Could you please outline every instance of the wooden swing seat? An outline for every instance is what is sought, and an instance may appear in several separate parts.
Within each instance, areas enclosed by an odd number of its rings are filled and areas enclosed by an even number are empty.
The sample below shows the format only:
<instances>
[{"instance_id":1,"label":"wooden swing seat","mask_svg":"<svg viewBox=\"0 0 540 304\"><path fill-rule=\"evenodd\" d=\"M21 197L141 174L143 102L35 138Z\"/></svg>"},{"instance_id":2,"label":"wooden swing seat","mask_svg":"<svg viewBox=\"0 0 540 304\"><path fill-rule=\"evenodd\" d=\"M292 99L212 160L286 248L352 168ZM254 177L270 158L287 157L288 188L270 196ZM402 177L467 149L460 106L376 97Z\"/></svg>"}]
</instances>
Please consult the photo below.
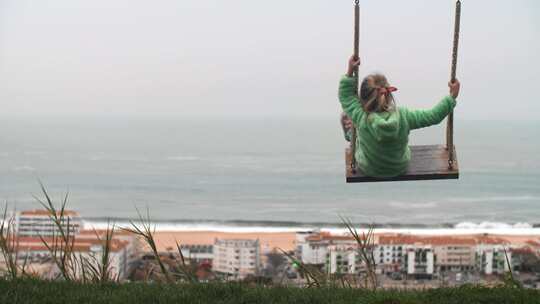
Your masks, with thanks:
<instances>
[{"instance_id":1,"label":"wooden swing seat","mask_svg":"<svg viewBox=\"0 0 540 304\"><path fill-rule=\"evenodd\" d=\"M351 148L346 148L346 183L373 182L402 181L434 180L449 179L459 179L459 171L456 153L454 147L454 159L453 168L449 170L448 159L448 152L444 146L440 145L422 145L418 146L411 146L411 158L407 172L405 174L389 178L380 178L367 176L362 173L358 167L355 174L352 172L351 163Z\"/></svg>"}]
</instances>

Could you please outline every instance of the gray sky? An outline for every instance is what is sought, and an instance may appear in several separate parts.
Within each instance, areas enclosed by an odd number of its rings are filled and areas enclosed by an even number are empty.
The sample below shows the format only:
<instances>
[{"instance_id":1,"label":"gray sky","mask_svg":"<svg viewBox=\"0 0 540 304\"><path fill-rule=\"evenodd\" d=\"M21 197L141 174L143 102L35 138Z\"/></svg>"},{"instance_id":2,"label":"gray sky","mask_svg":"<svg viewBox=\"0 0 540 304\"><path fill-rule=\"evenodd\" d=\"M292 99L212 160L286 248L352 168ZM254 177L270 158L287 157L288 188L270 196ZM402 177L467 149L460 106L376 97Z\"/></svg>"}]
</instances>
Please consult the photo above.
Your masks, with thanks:
<instances>
[{"instance_id":1,"label":"gray sky","mask_svg":"<svg viewBox=\"0 0 540 304\"><path fill-rule=\"evenodd\" d=\"M226 117L254 115L266 117L275 116L333 117L340 112L336 96L338 80L345 70L347 58L352 51L352 1L313 0L275 1L235 0L90 0L0 0L0 116L116 115L145 116L175 115L180 117L204 115ZM456 116L460 119L506 119L523 118L537 121L540 108L537 89L540 83L540 2L536 0L463 0L462 35L458 76L463 82L462 94ZM396 96L399 104L414 107L428 107L447 93L453 23L453 0L364 0L362 4L361 36L362 72L382 71L399 90Z\"/></svg>"}]
</instances>

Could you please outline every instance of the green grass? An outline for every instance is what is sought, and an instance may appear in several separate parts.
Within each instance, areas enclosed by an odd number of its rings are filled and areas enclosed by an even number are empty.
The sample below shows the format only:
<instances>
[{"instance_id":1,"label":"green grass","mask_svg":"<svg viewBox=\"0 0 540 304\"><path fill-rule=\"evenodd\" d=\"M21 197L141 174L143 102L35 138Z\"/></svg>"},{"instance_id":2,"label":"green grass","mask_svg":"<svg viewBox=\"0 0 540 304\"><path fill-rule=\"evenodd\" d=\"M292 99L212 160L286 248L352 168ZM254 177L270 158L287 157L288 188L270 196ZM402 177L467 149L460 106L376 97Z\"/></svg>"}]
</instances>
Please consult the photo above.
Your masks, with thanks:
<instances>
[{"instance_id":1,"label":"green grass","mask_svg":"<svg viewBox=\"0 0 540 304\"><path fill-rule=\"evenodd\" d=\"M469 287L438 289L419 291L368 291L357 289L316 288L310 289L279 287L256 287L233 283L193 284L176 285L166 284L133 283L121 284L108 283L104 284L84 284L72 282L58 281L52 282L26 279L11 281L0 280L0 303L128 303L132 304L139 303L303 303L307 304L322 303L363 303L367 304L428 303L446 304L455 303L540 303L540 291L503 287L490 289L479 287Z\"/></svg>"}]
</instances>

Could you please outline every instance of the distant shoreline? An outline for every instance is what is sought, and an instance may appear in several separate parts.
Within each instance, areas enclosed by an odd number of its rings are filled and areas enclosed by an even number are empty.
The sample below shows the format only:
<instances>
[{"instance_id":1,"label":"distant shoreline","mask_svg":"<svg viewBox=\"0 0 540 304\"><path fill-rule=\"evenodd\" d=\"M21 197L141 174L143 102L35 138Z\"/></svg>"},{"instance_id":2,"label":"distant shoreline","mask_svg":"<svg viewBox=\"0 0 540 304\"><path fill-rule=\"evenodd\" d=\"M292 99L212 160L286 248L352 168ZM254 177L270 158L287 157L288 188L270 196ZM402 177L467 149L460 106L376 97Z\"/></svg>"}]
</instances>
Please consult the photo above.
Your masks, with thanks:
<instances>
[{"instance_id":1,"label":"distant shoreline","mask_svg":"<svg viewBox=\"0 0 540 304\"><path fill-rule=\"evenodd\" d=\"M338 234L347 233L346 227L340 223L324 223L316 222L310 223L274 221L223 221L201 220L157 220L152 222L157 232L205 232L228 233L290 233L319 230ZM405 233L421 235L456 235L479 234L532 235L540 235L540 224L487 222L476 223L470 222L453 223L446 223L437 225L423 224L404 224L390 223L372 224L376 233ZM130 227L130 221L138 222L134 219L120 218L84 218L85 228L105 229L110 222L120 227ZM366 223L355 223L355 227L360 230L368 229L370 225Z\"/></svg>"},{"instance_id":2,"label":"distant shoreline","mask_svg":"<svg viewBox=\"0 0 540 304\"><path fill-rule=\"evenodd\" d=\"M171 224L186 225L215 225L241 227L251 227L255 226L274 227L298 227L305 228L324 227L333 228L346 227L340 222L325 222L315 221L311 222L301 221L283 221L261 220L223 220L201 219L152 219L152 222L158 225L167 225ZM356 223L352 222L358 227L391 228L413 228L417 229L448 228L455 228L456 226L471 223L490 225L504 225L515 226L526 225L532 228L540 228L540 223L506 222L497 222L487 221L477 222L471 221L455 222L451 222L436 224L402 223L389 222L387 223L374 223L360 222ZM105 223L108 221L120 223L121 222L137 221L137 218L111 217L84 217L85 221L95 223Z\"/></svg>"}]
</instances>

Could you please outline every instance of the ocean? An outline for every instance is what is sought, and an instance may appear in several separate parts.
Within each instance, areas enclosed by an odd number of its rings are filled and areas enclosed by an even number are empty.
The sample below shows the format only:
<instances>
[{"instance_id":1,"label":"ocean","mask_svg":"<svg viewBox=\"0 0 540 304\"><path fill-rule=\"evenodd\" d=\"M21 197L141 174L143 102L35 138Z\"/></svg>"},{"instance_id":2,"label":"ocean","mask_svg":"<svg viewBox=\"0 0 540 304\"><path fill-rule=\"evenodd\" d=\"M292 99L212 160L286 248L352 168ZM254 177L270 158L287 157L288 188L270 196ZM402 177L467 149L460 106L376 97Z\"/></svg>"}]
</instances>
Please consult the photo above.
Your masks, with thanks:
<instances>
[{"instance_id":1,"label":"ocean","mask_svg":"<svg viewBox=\"0 0 540 304\"><path fill-rule=\"evenodd\" d=\"M288 229L338 226L341 215L361 224L374 223L380 227L501 228L530 229L540 224L540 122L509 122L455 121L455 140L460 169L460 180L355 184L345 184L343 155L345 146L338 119L280 119L266 118L229 120L210 118L199 119L171 118L154 119L109 117L105 118L43 118L27 119L3 118L0 122L0 199L16 210L40 208L34 196L41 196L38 180L42 181L58 204L65 193L69 192L68 208L78 211L87 221L99 224L111 219L122 223L137 217L137 208L144 213L148 210L152 219L163 229L205 229L220 227L246 229ZM411 144L441 144L445 141L443 125L411 133Z\"/></svg>"}]
</instances>

